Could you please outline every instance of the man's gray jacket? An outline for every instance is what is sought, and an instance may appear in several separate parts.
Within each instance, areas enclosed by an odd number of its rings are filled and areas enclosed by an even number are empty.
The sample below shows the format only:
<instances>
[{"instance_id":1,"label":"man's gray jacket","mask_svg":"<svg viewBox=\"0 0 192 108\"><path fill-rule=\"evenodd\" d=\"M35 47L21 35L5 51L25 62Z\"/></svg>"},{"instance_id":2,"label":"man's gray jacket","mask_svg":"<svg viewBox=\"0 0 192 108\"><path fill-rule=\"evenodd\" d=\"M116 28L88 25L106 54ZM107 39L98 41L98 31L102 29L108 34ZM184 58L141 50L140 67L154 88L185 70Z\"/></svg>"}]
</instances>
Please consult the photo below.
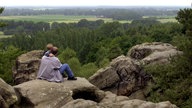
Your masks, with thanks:
<instances>
[{"instance_id":1,"label":"man's gray jacket","mask_svg":"<svg viewBox=\"0 0 192 108\"><path fill-rule=\"evenodd\" d=\"M38 79L42 79L47 80L53 82L63 82L64 80L59 70L54 70L54 68L60 68L62 65L60 61L57 57L51 57L43 56L41 60L41 62L39 70L37 77Z\"/></svg>"}]
</instances>

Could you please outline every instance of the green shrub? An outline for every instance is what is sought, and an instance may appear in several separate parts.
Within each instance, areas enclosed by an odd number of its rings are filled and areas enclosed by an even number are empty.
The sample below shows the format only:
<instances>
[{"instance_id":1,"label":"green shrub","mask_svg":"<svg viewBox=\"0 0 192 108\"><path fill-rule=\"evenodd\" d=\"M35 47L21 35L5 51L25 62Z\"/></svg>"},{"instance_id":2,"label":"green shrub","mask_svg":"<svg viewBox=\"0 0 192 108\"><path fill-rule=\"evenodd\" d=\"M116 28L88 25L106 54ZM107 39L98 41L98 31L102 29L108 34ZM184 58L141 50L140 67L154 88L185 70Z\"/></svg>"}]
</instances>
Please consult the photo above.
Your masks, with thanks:
<instances>
[{"instance_id":1,"label":"green shrub","mask_svg":"<svg viewBox=\"0 0 192 108\"><path fill-rule=\"evenodd\" d=\"M81 67L81 71L78 73L77 74L78 76L88 78L94 74L98 69L96 65L93 63L90 63L86 64Z\"/></svg>"},{"instance_id":2,"label":"green shrub","mask_svg":"<svg viewBox=\"0 0 192 108\"><path fill-rule=\"evenodd\" d=\"M75 75L78 75L78 71L79 72L81 67L81 63L79 62L78 58L74 57L70 59L66 62L69 64L69 65L71 69Z\"/></svg>"},{"instance_id":3,"label":"green shrub","mask_svg":"<svg viewBox=\"0 0 192 108\"><path fill-rule=\"evenodd\" d=\"M13 82L12 79L13 81L12 74L12 68L15 64L15 61L18 56L24 52L19 50L21 49L15 48L14 46L10 46L5 49L1 48L0 49L0 57L1 55L0 60L0 78L1 78L6 82L10 84L14 83Z\"/></svg>"},{"instance_id":4,"label":"green shrub","mask_svg":"<svg viewBox=\"0 0 192 108\"><path fill-rule=\"evenodd\" d=\"M153 89L149 95L148 100L156 102L164 101L168 101L168 100L172 103L177 105L178 107L185 108L191 108L192 104L192 59L192 40L189 40L191 39L186 37L180 38L182 37L176 37L178 38L174 40L176 40L180 39L182 41L178 41L177 44L182 51L183 51L183 55L171 59L170 64L162 65L157 65L147 66L145 67L145 71L149 73L153 76L155 83L153 87Z\"/></svg>"},{"instance_id":5,"label":"green shrub","mask_svg":"<svg viewBox=\"0 0 192 108\"><path fill-rule=\"evenodd\" d=\"M68 62L68 60L74 57L76 57L76 52L74 50L67 47L66 49L61 52L58 56L58 57L62 63Z\"/></svg>"}]
</instances>

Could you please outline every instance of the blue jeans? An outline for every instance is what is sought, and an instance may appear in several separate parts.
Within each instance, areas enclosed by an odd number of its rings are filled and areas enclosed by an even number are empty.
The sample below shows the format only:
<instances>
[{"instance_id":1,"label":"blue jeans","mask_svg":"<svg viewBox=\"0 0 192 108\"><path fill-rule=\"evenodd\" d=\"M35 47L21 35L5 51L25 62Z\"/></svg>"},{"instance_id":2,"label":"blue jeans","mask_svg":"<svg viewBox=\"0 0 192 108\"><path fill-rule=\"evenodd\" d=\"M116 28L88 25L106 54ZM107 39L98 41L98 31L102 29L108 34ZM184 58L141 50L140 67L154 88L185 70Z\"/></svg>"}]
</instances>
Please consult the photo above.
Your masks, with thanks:
<instances>
[{"instance_id":1,"label":"blue jeans","mask_svg":"<svg viewBox=\"0 0 192 108\"><path fill-rule=\"evenodd\" d=\"M61 73L61 74L65 74L63 73L66 72L68 76L68 77L72 78L70 77L74 77L74 75L68 64L67 65L66 63L62 65L59 70Z\"/></svg>"}]
</instances>

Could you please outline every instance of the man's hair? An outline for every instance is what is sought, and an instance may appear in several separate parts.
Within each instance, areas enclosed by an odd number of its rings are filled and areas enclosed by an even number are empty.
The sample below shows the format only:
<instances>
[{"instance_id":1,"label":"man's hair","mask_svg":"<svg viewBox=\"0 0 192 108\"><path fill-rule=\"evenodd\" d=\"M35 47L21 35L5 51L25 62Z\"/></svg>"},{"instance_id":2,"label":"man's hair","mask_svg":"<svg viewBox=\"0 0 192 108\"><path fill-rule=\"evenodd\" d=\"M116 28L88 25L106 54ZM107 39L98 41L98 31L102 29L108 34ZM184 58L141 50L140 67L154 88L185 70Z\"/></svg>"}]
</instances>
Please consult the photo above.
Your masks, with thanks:
<instances>
[{"instance_id":1,"label":"man's hair","mask_svg":"<svg viewBox=\"0 0 192 108\"><path fill-rule=\"evenodd\" d=\"M53 44L52 43L48 43L50 44L47 44L46 48L48 49L46 50L51 50L53 48Z\"/></svg>"},{"instance_id":2,"label":"man's hair","mask_svg":"<svg viewBox=\"0 0 192 108\"><path fill-rule=\"evenodd\" d=\"M55 55L58 53L58 48L57 47L53 47L51 51L52 54Z\"/></svg>"}]
</instances>

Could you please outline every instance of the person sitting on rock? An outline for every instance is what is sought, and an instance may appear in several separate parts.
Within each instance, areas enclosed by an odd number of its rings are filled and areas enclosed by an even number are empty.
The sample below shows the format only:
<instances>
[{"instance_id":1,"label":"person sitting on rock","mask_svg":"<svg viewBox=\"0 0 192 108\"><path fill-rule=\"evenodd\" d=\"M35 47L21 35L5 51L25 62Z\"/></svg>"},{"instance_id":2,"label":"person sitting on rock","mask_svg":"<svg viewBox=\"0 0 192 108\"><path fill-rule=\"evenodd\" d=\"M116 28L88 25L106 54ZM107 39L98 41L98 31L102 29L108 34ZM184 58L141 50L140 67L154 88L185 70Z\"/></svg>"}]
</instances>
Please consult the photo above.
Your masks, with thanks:
<instances>
[{"instance_id":1,"label":"person sitting on rock","mask_svg":"<svg viewBox=\"0 0 192 108\"><path fill-rule=\"evenodd\" d=\"M54 47L52 43L50 43L46 45L47 50L43 53L43 57L44 55L48 57L50 56L48 55L52 52L51 51L53 48Z\"/></svg>"},{"instance_id":2,"label":"person sitting on rock","mask_svg":"<svg viewBox=\"0 0 192 108\"><path fill-rule=\"evenodd\" d=\"M48 57L45 55L42 57L40 66L39 71L37 77L38 79L42 79L47 80L53 82L63 82L64 80L63 76L61 75L65 73L63 72L66 72L68 77L68 80L77 80L77 79L74 75L68 64L61 64L60 60L56 57L58 52L58 48L57 47L53 47L53 49L52 49L50 54L53 54L49 57Z\"/></svg>"}]
</instances>

